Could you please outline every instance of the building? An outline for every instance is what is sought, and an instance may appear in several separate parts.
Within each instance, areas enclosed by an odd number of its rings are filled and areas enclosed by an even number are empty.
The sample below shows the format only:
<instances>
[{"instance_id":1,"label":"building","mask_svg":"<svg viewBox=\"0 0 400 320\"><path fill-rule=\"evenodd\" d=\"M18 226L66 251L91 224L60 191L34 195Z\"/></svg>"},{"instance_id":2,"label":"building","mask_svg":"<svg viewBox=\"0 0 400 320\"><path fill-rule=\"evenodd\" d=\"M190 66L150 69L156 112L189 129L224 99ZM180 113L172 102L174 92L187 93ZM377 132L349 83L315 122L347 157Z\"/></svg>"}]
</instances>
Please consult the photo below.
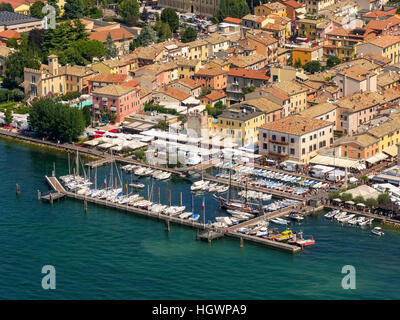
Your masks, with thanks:
<instances>
[{"instance_id":1,"label":"building","mask_svg":"<svg viewBox=\"0 0 400 320\"><path fill-rule=\"evenodd\" d=\"M226 105L227 103L226 95L224 91L220 90L218 91L214 91L209 94L202 97L201 100L201 105L209 105L213 108L215 104L219 102L222 102L222 104Z\"/></svg>"},{"instance_id":2,"label":"building","mask_svg":"<svg viewBox=\"0 0 400 320\"><path fill-rule=\"evenodd\" d=\"M265 121L265 114L252 107L244 106L240 106L233 108L225 109L221 115L216 119L212 117L209 118L209 128L211 136L217 134L223 136L231 137L234 143L236 143L240 146L254 145L258 140L258 132L259 128Z\"/></svg>"},{"instance_id":3,"label":"building","mask_svg":"<svg viewBox=\"0 0 400 320\"><path fill-rule=\"evenodd\" d=\"M319 61L322 59L323 55L323 48L320 46L316 46L314 47L309 48L301 47L296 47L292 48L292 62L293 66L297 65L299 63L304 66L307 62L314 61Z\"/></svg>"},{"instance_id":4,"label":"building","mask_svg":"<svg viewBox=\"0 0 400 320\"><path fill-rule=\"evenodd\" d=\"M210 0L206 1L202 0L184 0L186 1L178 0L158 0L157 5L166 8L172 8L181 12L188 12L200 15L210 16L211 17L219 10L220 0Z\"/></svg>"},{"instance_id":5,"label":"building","mask_svg":"<svg viewBox=\"0 0 400 320\"><path fill-rule=\"evenodd\" d=\"M249 14L243 17L242 18L242 25L245 27L252 29L261 29L266 23L266 19L267 18Z\"/></svg>"},{"instance_id":6,"label":"building","mask_svg":"<svg viewBox=\"0 0 400 320\"><path fill-rule=\"evenodd\" d=\"M128 75L124 74L99 74L88 79L88 93L90 94L93 90L110 85L117 85L122 84L126 81L128 80Z\"/></svg>"},{"instance_id":7,"label":"building","mask_svg":"<svg viewBox=\"0 0 400 320\"><path fill-rule=\"evenodd\" d=\"M107 86L98 88L92 92L93 107L93 113L97 121L106 120L115 120L115 122L119 123L123 121L127 115L138 112L141 108L141 99L139 91L137 87L126 86L122 85L109 85Z\"/></svg>"},{"instance_id":8,"label":"building","mask_svg":"<svg viewBox=\"0 0 400 320\"><path fill-rule=\"evenodd\" d=\"M331 6L335 4L335 0L317 0L313 1L305 0L299 0L300 3L304 4L305 7L308 14L317 14L319 13L326 8Z\"/></svg>"},{"instance_id":9,"label":"building","mask_svg":"<svg viewBox=\"0 0 400 320\"><path fill-rule=\"evenodd\" d=\"M192 78L200 69L201 65L201 61L198 59L191 59L193 60L185 59L182 58L175 61L178 67L178 75L179 79L188 78Z\"/></svg>"},{"instance_id":10,"label":"building","mask_svg":"<svg viewBox=\"0 0 400 320\"><path fill-rule=\"evenodd\" d=\"M400 84L400 74L391 70L387 71L380 74L379 74L377 78L377 88L379 91L383 91L387 89L394 88L398 87Z\"/></svg>"},{"instance_id":11,"label":"building","mask_svg":"<svg viewBox=\"0 0 400 320\"><path fill-rule=\"evenodd\" d=\"M155 102L162 105L173 104L177 105L178 106L191 102L192 99L188 100L193 96L185 92L173 87L168 87L165 91L161 91L153 92L153 98Z\"/></svg>"},{"instance_id":12,"label":"building","mask_svg":"<svg viewBox=\"0 0 400 320\"><path fill-rule=\"evenodd\" d=\"M322 104L317 104L306 109L301 112L300 111L300 115L305 117L309 117L321 120L329 121L333 123L333 129L336 130L336 125L338 113L337 112L337 106L331 103L320 103Z\"/></svg>"},{"instance_id":13,"label":"building","mask_svg":"<svg viewBox=\"0 0 400 320\"><path fill-rule=\"evenodd\" d=\"M364 160L376 155L379 153L378 142L377 138L367 133L343 137L335 141L335 147L339 147L339 156L343 157L355 159L362 159Z\"/></svg>"},{"instance_id":14,"label":"building","mask_svg":"<svg viewBox=\"0 0 400 320\"><path fill-rule=\"evenodd\" d=\"M266 57L267 64L277 62L278 56L277 57L278 40L271 36L269 32L257 30L252 30L247 32L246 33L246 38L250 44L254 45L257 53Z\"/></svg>"},{"instance_id":15,"label":"building","mask_svg":"<svg viewBox=\"0 0 400 320\"><path fill-rule=\"evenodd\" d=\"M302 3L292 0L279 0L279 2L285 5L287 17L291 19L292 21L302 19L304 18L306 13L306 9L304 5Z\"/></svg>"},{"instance_id":16,"label":"building","mask_svg":"<svg viewBox=\"0 0 400 320\"><path fill-rule=\"evenodd\" d=\"M217 68L202 68L193 76L194 80L198 80L202 85L202 87L213 88L211 89L220 90L225 89L227 86L227 71Z\"/></svg>"},{"instance_id":17,"label":"building","mask_svg":"<svg viewBox=\"0 0 400 320\"><path fill-rule=\"evenodd\" d=\"M312 40L320 39L325 39L325 34L330 32L334 30L335 24L331 21L327 19L323 18L315 19L309 19L305 18L298 21L297 26L298 24L298 36L303 38L314 39Z\"/></svg>"},{"instance_id":18,"label":"building","mask_svg":"<svg viewBox=\"0 0 400 320\"><path fill-rule=\"evenodd\" d=\"M294 81L282 81L280 82L276 82L273 84L273 88L280 91L289 96L289 109L287 114L295 113L299 112L303 110L307 107L307 89L301 86Z\"/></svg>"},{"instance_id":19,"label":"building","mask_svg":"<svg viewBox=\"0 0 400 320\"><path fill-rule=\"evenodd\" d=\"M15 12L1 11L0 14L0 31L7 30L12 30L16 31L20 33L29 31L33 29L43 29L43 21L39 19L22 14L16 13Z\"/></svg>"},{"instance_id":20,"label":"building","mask_svg":"<svg viewBox=\"0 0 400 320\"><path fill-rule=\"evenodd\" d=\"M357 45L357 53L365 55L369 54L373 54L380 55L387 58L391 59L392 63L400 63L400 36L388 35L383 35L370 39L364 43Z\"/></svg>"},{"instance_id":21,"label":"building","mask_svg":"<svg viewBox=\"0 0 400 320\"><path fill-rule=\"evenodd\" d=\"M8 47L0 46L0 76L5 76L6 67L5 64L8 57L11 52L13 52L13 49Z\"/></svg>"},{"instance_id":22,"label":"building","mask_svg":"<svg viewBox=\"0 0 400 320\"><path fill-rule=\"evenodd\" d=\"M304 73L303 69L298 69L291 66L284 66L286 65L279 67L271 67L270 70L270 74L272 82L281 81L288 81L307 78L307 77Z\"/></svg>"},{"instance_id":23,"label":"building","mask_svg":"<svg viewBox=\"0 0 400 320\"><path fill-rule=\"evenodd\" d=\"M270 3L266 3L261 5L254 8L254 14L257 16L267 16L271 14L277 15L280 16L285 16L287 15L286 11L286 7L284 4L277 2L274 2Z\"/></svg>"},{"instance_id":24,"label":"building","mask_svg":"<svg viewBox=\"0 0 400 320\"><path fill-rule=\"evenodd\" d=\"M275 103L267 98L261 97L262 98L258 98L246 100L232 106L232 107L239 106L244 106L253 107L262 112L265 114L265 123L269 123L278 120L282 118L282 106L278 104Z\"/></svg>"},{"instance_id":25,"label":"building","mask_svg":"<svg viewBox=\"0 0 400 320\"><path fill-rule=\"evenodd\" d=\"M333 123L328 121L298 115L294 115L273 122L262 125L259 130L259 152L269 158L281 160L291 160L308 163L311 158L316 155L321 148L330 147L333 143Z\"/></svg>"},{"instance_id":26,"label":"building","mask_svg":"<svg viewBox=\"0 0 400 320\"><path fill-rule=\"evenodd\" d=\"M240 55L233 55L228 58L228 62L229 62L232 68L241 68L254 70L258 70L262 69L266 67L268 63L266 56L256 53L252 54L248 56Z\"/></svg>"},{"instance_id":27,"label":"building","mask_svg":"<svg viewBox=\"0 0 400 320\"><path fill-rule=\"evenodd\" d=\"M385 98L381 95L376 92L366 91L362 93L357 93L351 96L344 97L338 100L336 103L340 117L337 123L337 130L341 131L345 134L352 135L357 133L359 126L373 119L377 113L378 107L385 103Z\"/></svg>"},{"instance_id":28,"label":"building","mask_svg":"<svg viewBox=\"0 0 400 320\"><path fill-rule=\"evenodd\" d=\"M209 44L207 41L203 40L197 40L187 43L188 47L188 56L189 60L195 60L206 61L210 57L209 52Z\"/></svg>"},{"instance_id":29,"label":"building","mask_svg":"<svg viewBox=\"0 0 400 320\"><path fill-rule=\"evenodd\" d=\"M208 43L208 47L209 51L208 53L208 57L212 57L217 53L221 51L224 51L228 49L230 45L230 42L228 38L224 36L217 33L213 33L208 37L203 39Z\"/></svg>"},{"instance_id":30,"label":"building","mask_svg":"<svg viewBox=\"0 0 400 320\"><path fill-rule=\"evenodd\" d=\"M400 118L396 117L389 121L384 123L378 126L372 128L368 130L368 134L377 139L378 148L378 152L381 153L383 152L393 156L397 155L397 144L399 144L400 134Z\"/></svg>"},{"instance_id":31,"label":"building","mask_svg":"<svg viewBox=\"0 0 400 320\"><path fill-rule=\"evenodd\" d=\"M129 32L124 28L119 28L117 29L91 32L89 35L89 40L97 40L105 44L109 35L110 35L117 49L117 55L121 55L129 53L129 45L131 41L137 37Z\"/></svg>"},{"instance_id":32,"label":"building","mask_svg":"<svg viewBox=\"0 0 400 320\"><path fill-rule=\"evenodd\" d=\"M189 94L194 97L196 97L200 96L202 87L199 81L196 81L192 79L188 78L183 78L170 84L170 87L173 87L178 89Z\"/></svg>"},{"instance_id":33,"label":"building","mask_svg":"<svg viewBox=\"0 0 400 320\"><path fill-rule=\"evenodd\" d=\"M78 91L84 93L88 93L88 80L97 73L88 67L80 66L60 66L58 63L58 58L55 54L48 57L48 65L44 65L42 64L39 70L27 68L24 68L24 79L23 84L25 95L36 97L43 97L49 94L61 95L70 92Z\"/></svg>"},{"instance_id":34,"label":"building","mask_svg":"<svg viewBox=\"0 0 400 320\"><path fill-rule=\"evenodd\" d=\"M290 113L291 105L290 100L290 96L284 92L280 90L273 87L266 88L258 88L253 92L245 95L245 101L249 101L249 100L261 98L265 98L273 104L275 104L279 106L281 110L281 117L287 117Z\"/></svg>"},{"instance_id":35,"label":"building","mask_svg":"<svg viewBox=\"0 0 400 320\"><path fill-rule=\"evenodd\" d=\"M261 71L249 70L242 68L233 68L228 72L227 77L227 84L226 91L228 98L231 102L238 102L244 100L243 88L250 87L260 87L266 85L269 78L265 73Z\"/></svg>"},{"instance_id":36,"label":"building","mask_svg":"<svg viewBox=\"0 0 400 320\"><path fill-rule=\"evenodd\" d=\"M377 73L368 70L362 67L358 66L352 66L337 73L332 79L336 84L339 87L340 97L350 96L356 93L367 91L374 92L377 90Z\"/></svg>"}]
</instances>

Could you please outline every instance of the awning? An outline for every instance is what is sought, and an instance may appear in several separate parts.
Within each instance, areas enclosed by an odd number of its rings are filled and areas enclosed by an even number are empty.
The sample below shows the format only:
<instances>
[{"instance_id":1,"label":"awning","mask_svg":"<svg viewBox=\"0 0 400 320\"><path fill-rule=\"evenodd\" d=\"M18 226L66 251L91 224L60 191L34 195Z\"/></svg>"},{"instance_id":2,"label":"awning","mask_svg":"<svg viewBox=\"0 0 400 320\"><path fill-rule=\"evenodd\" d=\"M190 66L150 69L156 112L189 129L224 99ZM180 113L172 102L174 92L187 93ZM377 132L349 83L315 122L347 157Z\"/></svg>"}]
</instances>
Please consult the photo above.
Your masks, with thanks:
<instances>
[{"instance_id":1,"label":"awning","mask_svg":"<svg viewBox=\"0 0 400 320\"><path fill-rule=\"evenodd\" d=\"M346 201L345 203L350 205L354 205L356 203L352 201Z\"/></svg>"},{"instance_id":2,"label":"awning","mask_svg":"<svg viewBox=\"0 0 400 320\"><path fill-rule=\"evenodd\" d=\"M333 201L338 202L342 202L342 200L338 198L334 198L336 199L333 199Z\"/></svg>"},{"instance_id":3,"label":"awning","mask_svg":"<svg viewBox=\"0 0 400 320\"><path fill-rule=\"evenodd\" d=\"M389 147L384 149L383 152L391 156L392 157L396 157L397 155L398 148L397 145L393 145Z\"/></svg>"},{"instance_id":4,"label":"awning","mask_svg":"<svg viewBox=\"0 0 400 320\"><path fill-rule=\"evenodd\" d=\"M387 158L388 156L382 153L378 153L366 159L366 162L368 162L372 164L376 163L383 160Z\"/></svg>"},{"instance_id":5,"label":"awning","mask_svg":"<svg viewBox=\"0 0 400 320\"><path fill-rule=\"evenodd\" d=\"M359 160L349 159L345 158L333 157L321 155L316 156L310 160L310 163L314 164L318 164L337 167L346 168L359 168L361 164Z\"/></svg>"},{"instance_id":6,"label":"awning","mask_svg":"<svg viewBox=\"0 0 400 320\"><path fill-rule=\"evenodd\" d=\"M366 205L362 203L358 203L357 206L363 207L367 206Z\"/></svg>"}]
</instances>

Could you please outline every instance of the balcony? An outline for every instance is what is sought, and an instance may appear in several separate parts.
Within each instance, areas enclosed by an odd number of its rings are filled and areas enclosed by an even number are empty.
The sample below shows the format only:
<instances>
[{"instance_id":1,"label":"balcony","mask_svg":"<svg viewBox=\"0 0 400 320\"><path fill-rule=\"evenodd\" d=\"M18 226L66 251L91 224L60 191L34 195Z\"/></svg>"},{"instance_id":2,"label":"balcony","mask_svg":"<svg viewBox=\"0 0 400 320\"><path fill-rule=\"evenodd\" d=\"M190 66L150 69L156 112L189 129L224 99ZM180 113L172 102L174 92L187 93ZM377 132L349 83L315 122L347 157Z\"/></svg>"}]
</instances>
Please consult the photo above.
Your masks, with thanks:
<instances>
[{"instance_id":1,"label":"balcony","mask_svg":"<svg viewBox=\"0 0 400 320\"><path fill-rule=\"evenodd\" d=\"M116 112L117 110L117 108L115 107L110 107L110 109L112 112Z\"/></svg>"},{"instance_id":2,"label":"balcony","mask_svg":"<svg viewBox=\"0 0 400 320\"><path fill-rule=\"evenodd\" d=\"M289 145L289 144L288 142L284 142L276 140L269 139L269 142L272 143L282 145Z\"/></svg>"}]
</instances>

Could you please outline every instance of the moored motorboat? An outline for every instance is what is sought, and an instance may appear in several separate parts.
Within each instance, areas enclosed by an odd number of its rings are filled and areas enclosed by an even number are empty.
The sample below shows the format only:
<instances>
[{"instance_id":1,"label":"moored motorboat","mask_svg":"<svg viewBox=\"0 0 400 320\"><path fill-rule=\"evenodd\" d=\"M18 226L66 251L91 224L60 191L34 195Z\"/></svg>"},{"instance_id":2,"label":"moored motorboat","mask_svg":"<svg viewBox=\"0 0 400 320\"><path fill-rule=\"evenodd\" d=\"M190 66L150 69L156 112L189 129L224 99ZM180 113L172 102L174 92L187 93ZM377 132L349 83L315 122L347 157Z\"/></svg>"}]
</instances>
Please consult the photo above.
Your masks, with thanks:
<instances>
[{"instance_id":1,"label":"moored motorboat","mask_svg":"<svg viewBox=\"0 0 400 320\"><path fill-rule=\"evenodd\" d=\"M372 233L375 235L380 236L384 235L384 232L383 232L381 227L375 227L371 230L371 234Z\"/></svg>"}]
</instances>

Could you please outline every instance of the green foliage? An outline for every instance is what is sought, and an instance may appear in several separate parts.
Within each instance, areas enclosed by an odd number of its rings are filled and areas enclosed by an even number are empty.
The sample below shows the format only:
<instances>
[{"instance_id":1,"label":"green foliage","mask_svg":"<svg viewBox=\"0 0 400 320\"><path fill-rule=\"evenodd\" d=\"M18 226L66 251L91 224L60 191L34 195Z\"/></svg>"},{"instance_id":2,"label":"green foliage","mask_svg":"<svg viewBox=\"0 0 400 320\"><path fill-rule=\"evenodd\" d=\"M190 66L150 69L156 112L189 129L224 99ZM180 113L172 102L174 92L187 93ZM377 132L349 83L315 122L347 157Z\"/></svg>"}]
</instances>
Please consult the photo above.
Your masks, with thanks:
<instances>
[{"instance_id":1,"label":"green foliage","mask_svg":"<svg viewBox=\"0 0 400 320\"><path fill-rule=\"evenodd\" d=\"M6 43L6 46L12 48L17 49L19 47L18 42L19 41L15 38L9 38Z\"/></svg>"},{"instance_id":2,"label":"green foliage","mask_svg":"<svg viewBox=\"0 0 400 320\"><path fill-rule=\"evenodd\" d=\"M149 14L146 8L145 6L141 14L140 15L140 19L144 22L146 23L149 17Z\"/></svg>"},{"instance_id":3,"label":"green foliage","mask_svg":"<svg viewBox=\"0 0 400 320\"><path fill-rule=\"evenodd\" d=\"M197 32L194 28L190 27L186 27L180 34L181 38L181 40L183 43L187 43L193 41L195 41L197 38Z\"/></svg>"},{"instance_id":4,"label":"green foliage","mask_svg":"<svg viewBox=\"0 0 400 320\"><path fill-rule=\"evenodd\" d=\"M162 42L168 39L172 38L172 32L170 27L168 23L162 22L161 20L156 22L154 28L157 33L159 39L157 40L160 42Z\"/></svg>"},{"instance_id":5,"label":"green foliage","mask_svg":"<svg viewBox=\"0 0 400 320\"><path fill-rule=\"evenodd\" d=\"M146 46L152 43L156 43L156 35L154 29L147 25L143 27L140 34L137 39L141 46Z\"/></svg>"},{"instance_id":6,"label":"green foliage","mask_svg":"<svg viewBox=\"0 0 400 320\"><path fill-rule=\"evenodd\" d=\"M0 11L5 11L14 12L13 8L11 4L6 2L1 2L0 5Z\"/></svg>"},{"instance_id":7,"label":"green foliage","mask_svg":"<svg viewBox=\"0 0 400 320\"><path fill-rule=\"evenodd\" d=\"M131 26L136 24L139 18L139 5L137 0L122 0L118 6L119 12L123 19L125 23Z\"/></svg>"},{"instance_id":8,"label":"green foliage","mask_svg":"<svg viewBox=\"0 0 400 320\"><path fill-rule=\"evenodd\" d=\"M376 207L378 205L378 201L376 199L372 198L369 198L365 200L365 203L367 207L372 208Z\"/></svg>"},{"instance_id":9,"label":"green foliage","mask_svg":"<svg viewBox=\"0 0 400 320\"><path fill-rule=\"evenodd\" d=\"M255 86L251 85L252 86L247 86L242 88L242 91L243 95L254 92L256 88Z\"/></svg>"},{"instance_id":10,"label":"green foliage","mask_svg":"<svg viewBox=\"0 0 400 320\"><path fill-rule=\"evenodd\" d=\"M98 8L94 6L88 9L87 14L90 18L97 19L101 18L103 17L103 13L102 9Z\"/></svg>"},{"instance_id":11,"label":"green foliage","mask_svg":"<svg viewBox=\"0 0 400 320\"><path fill-rule=\"evenodd\" d=\"M226 109L226 105L225 105L220 101L216 103L215 102L214 107L212 107L209 105L206 106L206 109L208 113L208 115L212 116L215 118L217 118L221 113L222 115L223 110Z\"/></svg>"},{"instance_id":12,"label":"green foliage","mask_svg":"<svg viewBox=\"0 0 400 320\"><path fill-rule=\"evenodd\" d=\"M301 68L302 66L300 59L297 59L295 62L294 67L297 68Z\"/></svg>"},{"instance_id":13,"label":"green foliage","mask_svg":"<svg viewBox=\"0 0 400 320\"><path fill-rule=\"evenodd\" d=\"M358 196L354 198L354 201L356 204L361 203L365 203L365 200L362 196Z\"/></svg>"},{"instance_id":14,"label":"green foliage","mask_svg":"<svg viewBox=\"0 0 400 320\"><path fill-rule=\"evenodd\" d=\"M133 51L140 46L139 40L137 39L135 39L131 41L129 45L129 50L132 51Z\"/></svg>"},{"instance_id":15,"label":"green foliage","mask_svg":"<svg viewBox=\"0 0 400 320\"><path fill-rule=\"evenodd\" d=\"M171 8L166 8L162 11L161 16L161 21L168 24L169 25L172 32L174 33L179 27L179 18L175 10Z\"/></svg>"},{"instance_id":16,"label":"green foliage","mask_svg":"<svg viewBox=\"0 0 400 320\"><path fill-rule=\"evenodd\" d=\"M368 176L364 175L361 177L361 180L365 183L367 183L369 180Z\"/></svg>"},{"instance_id":17,"label":"green foliage","mask_svg":"<svg viewBox=\"0 0 400 320\"><path fill-rule=\"evenodd\" d=\"M45 15L46 14L42 13L42 10L45 5L44 2L40 1L36 1L30 6L29 11L31 16L42 20Z\"/></svg>"},{"instance_id":18,"label":"green foliage","mask_svg":"<svg viewBox=\"0 0 400 320\"><path fill-rule=\"evenodd\" d=\"M168 131L169 127L168 123L166 121L162 120L158 122L157 127L158 128L163 131Z\"/></svg>"},{"instance_id":19,"label":"green foliage","mask_svg":"<svg viewBox=\"0 0 400 320\"><path fill-rule=\"evenodd\" d=\"M41 136L46 136L51 139L70 142L77 140L80 135L84 132L85 127L85 123L82 111L80 109L74 108L55 102L53 99L48 98L38 100L32 103L28 118L28 122L33 129L35 133Z\"/></svg>"},{"instance_id":20,"label":"green foliage","mask_svg":"<svg viewBox=\"0 0 400 320\"><path fill-rule=\"evenodd\" d=\"M227 17L240 18L250 13L250 10L246 0L221 0L219 10L216 14L215 18L217 21L221 21Z\"/></svg>"},{"instance_id":21,"label":"green foliage","mask_svg":"<svg viewBox=\"0 0 400 320\"><path fill-rule=\"evenodd\" d=\"M82 0L66 0L64 7L64 13L63 17L67 19L72 19L81 18L83 17L85 12L85 8L84 1Z\"/></svg>"},{"instance_id":22,"label":"green foliage","mask_svg":"<svg viewBox=\"0 0 400 320\"><path fill-rule=\"evenodd\" d=\"M82 94L78 91L74 91L72 92L68 92L62 95L57 97L55 100L56 102L63 101L69 101L80 97L81 95Z\"/></svg>"},{"instance_id":23,"label":"green foliage","mask_svg":"<svg viewBox=\"0 0 400 320\"><path fill-rule=\"evenodd\" d=\"M174 109L165 108L165 107L158 105L150 103L144 103L144 111L146 112L150 112L155 111L159 113L169 114L174 115L178 115L179 113Z\"/></svg>"},{"instance_id":24,"label":"green foliage","mask_svg":"<svg viewBox=\"0 0 400 320\"><path fill-rule=\"evenodd\" d=\"M379 195L377 200L378 202L378 204L385 204L389 202L390 202L390 197L388 193L384 193Z\"/></svg>"},{"instance_id":25,"label":"green foliage","mask_svg":"<svg viewBox=\"0 0 400 320\"><path fill-rule=\"evenodd\" d=\"M347 201L351 201L353 197L352 198L352 194L346 193L342 193L340 196L340 198L341 200L346 202Z\"/></svg>"},{"instance_id":26,"label":"green foliage","mask_svg":"<svg viewBox=\"0 0 400 320\"><path fill-rule=\"evenodd\" d=\"M55 51L59 58L59 63L63 65L67 64L74 65L86 65L92 62L94 57L100 58L106 55L106 49L102 42L95 40L82 40L75 41L71 43L70 47L63 51Z\"/></svg>"},{"instance_id":27,"label":"green foliage","mask_svg":"<svg viewBox=\"0 0 400 320\"><path fill-rule=\"evenodd\" d=\"M204 97L206 95L210 94L212 92L211 88L206 87L202 87L199 97L200 98Z\"/></svg>"},{"instance_id":28,"label":"green foliage","mask_svg":"<svg viewBox=\"0 0 400 320\"><path fill-rule=\"evenodd\" d=\"M5 116L4 120L6 125L10 125L11 124L13 120L12 110L9 106L5 111L4 116Z\"/></svg>"},{"instance_id":29,"label":"green foliage","mask_svg":"<svg viewBox=\"0 0 400 320\"><path fill-rule=\"evenodd\" d=\"M333 67L341 63L341 60L336 56L329 56L327 60L327 67L328 69Z\"/></svg>"},{"instance_id":30,"label":"green foliage","mask_svg":"<svg viewBox=\"0 0 400 320\"><path fill-rule=\"evenodd\" d=\"M328 195L329 199L332 200L338 198L340 198L340 192L341 194L340 190L332 190L334 191L330 191Z\"/></svg>"},{"instance_id":31,"label":"green foliage","mask_svg":"<svg viewBox=\"0 0 400 320\"><path fill-rule=\"evenodd\" d=\"M106 55L107 59L113 58L117 56L117 49L115 44L110 33L108 33L106 40L105 46L106 50Z\"/></svg>"},{"instance_id":32,"label":"green foliage","mask_svg":"<svg viewBox=\"0 0 400 320\"><path fill-rule=\"evenodd\" d=\"M146 159L145 151L143 150L135 150L133 153L133 154L136 158L137 159L142 160L140 161L145 161Z\"/></svg>"},{"instance_id":33,"label":"green foliage","mask_svg":"<svg viewBox=\"0 0 400 320\"><path fill-rule=\"evenodd\" d=\"M26 48L20 48L19 50L14 52L9 55L5 63L6 67L6 78L4 82L3 81L3 86L9 88L17 87L23 80L24 76L24 67L28 68L39 69L41 65L38 55L30 49Z\"/></svg>"},{"instance_id":34,"label":"green foliage","mask_svg":"<svg viewBox=\"0 0 400 320\"><path fill-rule=\"evenodd\" d=\"M85 126L88 127L91 123L91 108L89 106L85 106L82 110L83 115L85 123Z\"/></svg>"},{"instance_id":35,"label":"green foliage","mask_svg":"<svg viewBox=\"0 0 400 320\"><path fill-rule=\"evenodd\" d=\"M309 61L303 66L304 70L312 74L316 73L321 71L321 65L319 61Z\"/></svg>"}]
</instances>

